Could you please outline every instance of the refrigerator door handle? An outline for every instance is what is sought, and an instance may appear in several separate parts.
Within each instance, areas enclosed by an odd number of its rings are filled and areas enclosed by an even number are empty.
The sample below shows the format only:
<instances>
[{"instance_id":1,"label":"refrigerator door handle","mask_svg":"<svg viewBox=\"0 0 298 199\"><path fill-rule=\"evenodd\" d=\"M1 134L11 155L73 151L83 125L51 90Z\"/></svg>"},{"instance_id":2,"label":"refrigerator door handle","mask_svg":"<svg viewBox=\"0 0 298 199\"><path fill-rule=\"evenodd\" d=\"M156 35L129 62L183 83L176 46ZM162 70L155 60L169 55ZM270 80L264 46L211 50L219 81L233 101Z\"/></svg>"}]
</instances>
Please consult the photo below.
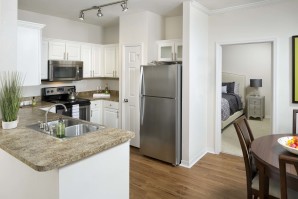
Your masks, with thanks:
<instances>
[{"instance_id":1,"label":"refrigerator door handle","mask_svg":"<svg viewBox=\"0 0 298 199\"><path fill-rule=\"evenodd\" d=\"M141 96L140 99L140 123L142 126L144 118L144 113L145 101L143 100L145 100L143 96Z\"/></svg>"}]
</instances>

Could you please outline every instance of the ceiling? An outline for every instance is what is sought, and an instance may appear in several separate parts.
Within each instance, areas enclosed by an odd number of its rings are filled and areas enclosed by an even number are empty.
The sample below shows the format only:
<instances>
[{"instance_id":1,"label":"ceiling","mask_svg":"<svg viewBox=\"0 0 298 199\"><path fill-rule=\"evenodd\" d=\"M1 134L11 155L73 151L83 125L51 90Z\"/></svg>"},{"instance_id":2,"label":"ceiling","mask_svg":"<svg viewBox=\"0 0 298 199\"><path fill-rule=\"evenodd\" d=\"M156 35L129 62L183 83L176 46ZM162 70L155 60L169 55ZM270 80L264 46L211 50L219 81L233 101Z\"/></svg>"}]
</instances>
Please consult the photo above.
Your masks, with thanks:
<instances>
[{"instance_id":1,"label":"ceiling","mask_svg":"<svg viewBox=\"0 0 298 199\"><path fill-rule=\"evenodd\" d=\"M95 10L85 12L85 18L84 23L88 23L103 26L107 26L117 24L120 16L126 14L143 11L147 10L158 14L164 16L177 16L182 15L182 2L188 0L128 0L128 8L129 8L127 12L123 12L120 4L113 5L102 8L103 17L99 18L96 16L97 11ZM113 2L120 1L118 0L49 0L18 0L18 9L26 10L43 14L65 18L72 20L79 21L78 17L79 17L80 10ZM210 11L221 9L250 4L253 3L263 2L265 0L195 0L204 6Z\"/></svg>"}]
</instances>

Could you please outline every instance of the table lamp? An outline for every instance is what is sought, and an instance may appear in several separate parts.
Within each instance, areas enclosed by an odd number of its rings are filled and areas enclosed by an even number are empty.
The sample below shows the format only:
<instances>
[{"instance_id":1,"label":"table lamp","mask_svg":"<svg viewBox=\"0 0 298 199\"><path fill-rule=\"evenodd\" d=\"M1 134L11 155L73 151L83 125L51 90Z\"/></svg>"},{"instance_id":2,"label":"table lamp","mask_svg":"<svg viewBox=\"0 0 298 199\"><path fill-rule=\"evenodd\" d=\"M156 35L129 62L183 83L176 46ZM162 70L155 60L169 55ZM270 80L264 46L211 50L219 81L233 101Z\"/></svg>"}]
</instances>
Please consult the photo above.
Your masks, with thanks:
<instances>
[{"instance_id":1,"label":"table lamp","mask_svg":"<svg viewBox=\"0 0 298 199\"><path fill-rule=\"evenodd\" d=\"M261 87L262 87L262 79L250 79L250 87L254 87L256 90L253 95L255 96L259 96L258 88Z\"/></svg>"}]
</instances>

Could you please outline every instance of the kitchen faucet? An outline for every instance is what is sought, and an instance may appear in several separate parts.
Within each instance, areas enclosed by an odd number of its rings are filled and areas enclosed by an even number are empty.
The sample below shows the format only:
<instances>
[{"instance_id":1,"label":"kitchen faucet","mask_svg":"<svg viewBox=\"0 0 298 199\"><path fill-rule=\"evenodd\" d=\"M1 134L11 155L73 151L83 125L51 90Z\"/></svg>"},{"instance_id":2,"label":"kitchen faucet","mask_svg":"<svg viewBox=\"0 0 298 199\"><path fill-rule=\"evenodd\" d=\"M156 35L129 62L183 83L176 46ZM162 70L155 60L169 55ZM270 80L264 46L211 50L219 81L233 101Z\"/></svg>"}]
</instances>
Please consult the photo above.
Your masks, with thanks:
<instances>
[{"instance_id":1,"label":"kitchen faucet","mask_svg":"<svg viewBox=\"0 0 298 199\"><path fill-rule=\"evenodd\" d=\"M44 127L45 131L48 131L49 129L48 125L48 121L46 120L48 120L47 116L49 111L50 111L50 109L56 106L60 105L64 107L66 113L67 109L66 106L63 104L58 103L56 104L55 104L49 107L45 114L45 126Z\"/></svg>"}]
</instances>

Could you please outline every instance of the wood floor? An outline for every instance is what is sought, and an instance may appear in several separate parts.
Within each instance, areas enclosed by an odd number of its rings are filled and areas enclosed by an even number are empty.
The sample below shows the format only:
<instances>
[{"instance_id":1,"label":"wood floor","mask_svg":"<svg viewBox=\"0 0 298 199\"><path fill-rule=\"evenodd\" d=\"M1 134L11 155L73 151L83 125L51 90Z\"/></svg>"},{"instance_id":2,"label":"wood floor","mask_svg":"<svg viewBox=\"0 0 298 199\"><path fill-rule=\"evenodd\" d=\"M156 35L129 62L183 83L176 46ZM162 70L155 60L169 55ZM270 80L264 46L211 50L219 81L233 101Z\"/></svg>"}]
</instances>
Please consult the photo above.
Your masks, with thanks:
<instances>
[{"instance_id":1,"label":"wood floor","mask_svg":"<svg viewBox=\"0 0 298 199\"><path fill-rule=\"evenodd\" d=\"M216 154L207 154L196 164L190 169L184 168L180 166L176 167L141 155L137 148L131 147L130 168L130 199L141 199L145 198L150 199L177 199L181 198L186 199L218 199L239 199L246 198L246 187L245 170L243 158L226 154L214 155Z\"/></svg>"}]
</instances>

